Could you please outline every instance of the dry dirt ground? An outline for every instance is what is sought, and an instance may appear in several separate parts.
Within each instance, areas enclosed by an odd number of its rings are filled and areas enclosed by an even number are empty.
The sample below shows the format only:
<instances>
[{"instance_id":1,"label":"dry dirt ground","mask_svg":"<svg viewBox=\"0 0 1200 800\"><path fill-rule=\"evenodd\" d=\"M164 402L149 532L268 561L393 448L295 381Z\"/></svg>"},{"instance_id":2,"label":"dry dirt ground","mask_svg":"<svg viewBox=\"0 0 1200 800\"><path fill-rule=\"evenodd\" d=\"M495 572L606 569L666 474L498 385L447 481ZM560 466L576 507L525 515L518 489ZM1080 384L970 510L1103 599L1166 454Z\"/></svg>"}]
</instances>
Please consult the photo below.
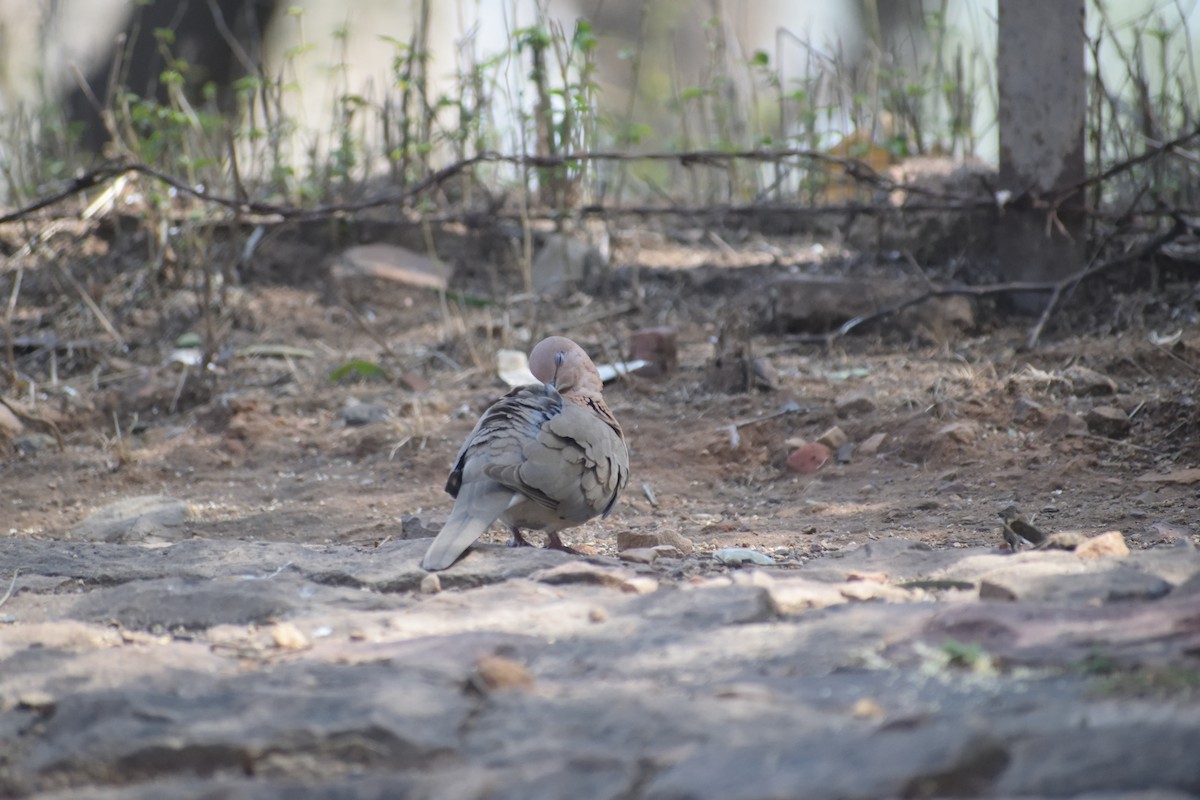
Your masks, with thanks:
<instances>
[{"instance_id":1,"label":"dry dirt ground","mask_svg":"<svg viewBox=\"0 0 1200 800\"><path fill-rule=\"evenodd\" d=\"M74 690L11 677L44 669L20 660L30 645L81 653L93 646L35 643L68 616L96 636L158 637L193 649L202 673L229 635L137 616L70 611L62 598L148 578L146 573L51 567L46 559L134 558L105 546L169 551L195 540L212 543L236 565L246 546L302 546L372 558L372 570L412 571L421 546L408 540L431 534L452 503L442 490L448 466L479 413L505 390L494 372L498 347L523 349L546 332L571 335L601 363L626 355L631 332L666 325L677 330L679 368L667 377L618 380L605 393L630 440L632 481L616 512L565 534L601 570L634 570L667 586L723 579L740 571L711 555L727 547L752 548L775 562L767 571L780 581L890 539L930 546L929 559L954 550L989 558L1031 559L1062 554L1008 555L996 513L1014 502L1042 528L1091 536L1116 529L1136 554L1199 543L1200 341L1193 304L1183 318L1154 298L1126 295L1090 315L1068 307L1032 352L1021 350L1030 320L1003 316L987 303L976 304L967 328L950 330L920 318L888 321L825 347L800 343L773 327L756 304L778 279L823 268L813 254L832 251L805 241L753 237L745 243L651 241L616 252L617 273L604 290L552 304L522 298L480 306L386 281L351 291L329 277L330 252L276 243L271 267L232 288L211 318L222 349L207 376L168 360L181 333L203 330L199 284L153 288L127 263L80 285L107 314L128 347L117 348L78 302L72 282L29 274L11 333L21 370L38 378L35 396L10 394L23 428L10 427L0 459L0 549L6 549L0 589L14 588L0 612L0 665L26 665L0 685L0 739L11 751L0 759L0 790L25 795L106 785L159 797L139 781L174 771L144 763L169 759L171 737L135 754L82 766L37 754L40 735L85 753L91 745L45 733ZM459 591L450 572L432 600L401 580L394 608L373 613L465 614L473 602L519 602L530 569L572 563L554 554L482 550L512 571L497 579L517 594L427 606ZM110 535L88 526L97 511L121 499L149 495L183 501L185 512L173 527ZM736 796L672 782L654 771L699 755L667 748L593 796L650 797ZM732 393L713 376L714 341L745 329L774 386ZM695 552L641 566L615 566L620 532L681 534ZM993 785L907 777L828 793L987 794ZM810 475L787 468L789 451L839 426L852 446ZM211 763L193 754L183 773L225 781L244 752L224 754L212 743ZM515 683L550 680L554 671L516 644L499 660L519 671ZM330 628L285 612L239 620L250 632L289 619L299 625L297 650ZM986 746L945 767L953 773L1000 775ZM314 786L330 776L315 763L277 765L272 775ZM851 579L895 586L906 576L869 557ZM864 705L850 716L895 731L923 725ZM904 277L908 267L857 260L857 280ZM30 340L74 326L83 331L73 347L43 348ZM745 784L742 796L791 797L786 769L781 783ZM578 766L543 796L567 796L587 785ZM502 769L493 783L459 796L507 796L495 786L525 784ZM244 654L243 671L290 670L297 665ZM1107 427L1092 412L1101 405L1125 412L1129 429ZM370 754L334 748L322 757L378 768ZM380 366L382 374L330 376L355 358ZM384 642L375 620L348 634L350 642ZM740 646L734 638L686 656L699 662ZM926 587L935 606L943 589L979 594L970 581ZM1196 709L1196 693L1172 694L1162 707ZM192 797L213 789L183 781L171 796ZM772 704L738 682L727 696ZM281 550L262 570L283 569L298 557ZM364 786L317 796L388 796ZM251 780L219 796L258 796ZM1166 788L1198 790L1185 771ZM522 622L546 643L562 633ZM663 675L646 673L640 692L654 692ZM966 702L965 720L989 713ZM1193 716L1176 725L1194 740ZM763 622L754 613L719 623ZM300 261L292 286L279 277ZM417 787L435 797L444 783ZM766 617L785 613L777 597ZM472 660L476 682L488 670ZM921 775L943 775L936 762ZM1183 666L1196 670L1194 649Z\"/></svg>"},{"instance_id":2,"label":"dry dirt ground","mask_svg":"<svg viewBox=\"0 0 1200 800\"><path fill-rule=\"evenodd\" d=\"M1200 516L1195 485L1163 478L1200 460L1196 391L1200 367L1200 330L1185 321L1172 324L1183 335L1169 346L1153 343L1148 326L1128 325L1113 335L1051 338L1034 352L1018 352L1032 320L999 320L986 306L975 313L975 328L932 341L920 319L840 340L829 350L756 331L751 345L777 372L777 389L728 394L710 379L715 339L740 298L760 296L812 247L775 240L775 266L760 269L755 247L738 256L711 246L640 248L641 283L605 302L580 294L563 303L443 310L436 293L373 283L366 303L338 304L319 267L307 270L304 289L260 283L230 292L221 320L223 357L204 380L166 361L180 332L200 329L195 291L165 291L158 312L123 298L109 306L130 347L122 355L98 332L86 338L103 351L58 353L60 385L38 384L46 399L30 408L59 421L65 447L49 446L44 425L26 425L33 438L5 455L3 529L10 536L59 537L98 507L126 495L165 494L193 503L195 536L369 545L397 535L404 516L445 512L451 500L441 491L448 465L480 412L506 389L495 374L494 352L501 346L525 350L545 332L572 335L601 363L623 357L632 330L665 324L678 329L679 371L664 379L636 378L610 385L605 394L629 435L633 478L616 515L574 531L571 539L611 554L619 530L670 529L692 538L703 551L732 545L763 549L785 559L804 559L873 539L902 536L940 546L999 544L996 511L1012 502L1051 528L1096 532L1120 528L1136 546L1155 519L1191 526ZM813 440L836 424L855 446L884 433L877 451L801 476L783 467L793 439ZM1133 420L1128 434L1089 429L1080 418L1099 405L1119 407ZM30 334L43 335L62 308L51 301L25 310ZM335 369L357 358L380 365L387 375L330 381ZM345 409L356 402L377 406L386 416L362 427L346 425ZM1109 386L1071 379L1071 369L1083 365L1113 380ZM837 399L863 394L874 408L836 411ZM30 368L46 372L48 350L31 348ZM304 349L301 357L270 349L282 345ZM330 255L301 251L325 267ZM134 279L127 272L112 279L117 288ZM265 345L264 355L240 355Z\"/></svg>"}]
</instances>

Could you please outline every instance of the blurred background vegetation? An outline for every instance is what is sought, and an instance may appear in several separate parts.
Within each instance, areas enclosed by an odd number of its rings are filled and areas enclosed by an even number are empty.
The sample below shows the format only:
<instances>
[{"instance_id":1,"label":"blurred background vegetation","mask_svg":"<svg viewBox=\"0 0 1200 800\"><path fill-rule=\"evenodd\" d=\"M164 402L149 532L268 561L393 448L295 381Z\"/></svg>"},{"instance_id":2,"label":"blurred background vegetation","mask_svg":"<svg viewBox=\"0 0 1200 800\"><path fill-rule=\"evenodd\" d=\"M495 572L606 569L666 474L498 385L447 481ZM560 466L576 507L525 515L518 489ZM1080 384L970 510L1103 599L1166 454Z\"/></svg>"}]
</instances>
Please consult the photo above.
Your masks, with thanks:
<instances>
[{"instance_id":1,"label":"blurred background vegetation","mask_svg":"<svg viewBox=\"0 0 1200 800\"><path fill-rule=\"evenodd\" d=\"M83 169L109 158L140 162L221 195L294 205L347 201L387 185L410 187L448 164L488 153L560 156L596 151L641 152L802 150L860 159L879 172L914 155L996 162L995 0L874 0L809 2L708 0L460 0L454 3L308 0L302 3L214 0L0 0L0 193L10 205L27 203ZM1196 126L1200 84L1194 34L1195 0L1094 0L1088 4L1089 158L1096 172ZM571 161L552 169L501 163L474 164L446 202L489 205L499 191L519 190L529 202L560 209L598 202L839 202L860 197L837 169L817 160L727 161L700 171L678 161ZM1195 206L1196 158L1151 164L1106 185L1103 202L1136 196L1150 179L1155 203Z\"/></svg>"}]
</instances>

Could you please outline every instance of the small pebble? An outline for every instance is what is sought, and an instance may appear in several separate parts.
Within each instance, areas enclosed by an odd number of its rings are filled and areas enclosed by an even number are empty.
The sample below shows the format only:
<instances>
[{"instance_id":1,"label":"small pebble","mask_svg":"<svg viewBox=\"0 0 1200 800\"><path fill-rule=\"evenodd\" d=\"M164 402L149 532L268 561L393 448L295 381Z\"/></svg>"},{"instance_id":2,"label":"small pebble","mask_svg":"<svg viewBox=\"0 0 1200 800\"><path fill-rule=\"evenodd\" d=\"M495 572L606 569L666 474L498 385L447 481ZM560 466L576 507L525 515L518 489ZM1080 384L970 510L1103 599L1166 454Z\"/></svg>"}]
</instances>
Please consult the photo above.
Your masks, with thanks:
<instances>
[{"instance_id":1,"label":"small pebble","mask_svg":"<svg viewBox=\"0 0 1200 800\"><path fill-rule=\"evenodd\" d=\"M774 566L776 562L773 558L759 551L748 548L738 548L723 548L713 552L713 557L721 563L731 566L740 566L746 564L751 564L765 566Z\"/></svg>"}]
</instances>

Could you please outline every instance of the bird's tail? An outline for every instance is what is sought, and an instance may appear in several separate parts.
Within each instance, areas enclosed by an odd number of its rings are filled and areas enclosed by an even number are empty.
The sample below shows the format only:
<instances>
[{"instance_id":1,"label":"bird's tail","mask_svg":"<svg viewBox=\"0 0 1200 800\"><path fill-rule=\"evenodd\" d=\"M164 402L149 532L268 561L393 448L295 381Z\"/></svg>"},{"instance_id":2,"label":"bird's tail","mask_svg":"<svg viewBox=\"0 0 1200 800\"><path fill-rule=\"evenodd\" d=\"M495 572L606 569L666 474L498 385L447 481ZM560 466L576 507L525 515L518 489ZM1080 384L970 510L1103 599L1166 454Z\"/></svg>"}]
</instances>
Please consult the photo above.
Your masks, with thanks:
<instances>
[{"instance_id":1,"label":"bird's tail","mask_svg":"<svg viewBox=\"0 0 1200 800\"><path fill-rule=\"evenodd\" d=\"M430 546L421 562L421 568L431 571L445 569L455 562L458 558L517 498L511 491L498 486L484 487L467 485L460 490L448 520Z\"/></svg>"}]
</instances>

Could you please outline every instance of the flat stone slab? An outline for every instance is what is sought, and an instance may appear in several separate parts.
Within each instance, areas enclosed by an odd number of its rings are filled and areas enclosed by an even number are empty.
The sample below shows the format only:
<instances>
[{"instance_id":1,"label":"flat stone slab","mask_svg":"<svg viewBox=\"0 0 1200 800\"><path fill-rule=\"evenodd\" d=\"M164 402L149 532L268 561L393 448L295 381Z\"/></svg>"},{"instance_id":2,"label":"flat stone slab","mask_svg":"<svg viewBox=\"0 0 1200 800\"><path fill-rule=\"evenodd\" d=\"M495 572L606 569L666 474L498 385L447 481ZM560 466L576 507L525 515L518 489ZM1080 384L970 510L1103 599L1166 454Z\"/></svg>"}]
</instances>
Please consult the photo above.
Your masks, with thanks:
<instances>
[{"instance_id":1,"label":"flat stone slab","mask_svg":"<svg viewBox=\"0 0 1200 800\"><path fill-rule=\"evenodd\" d=\"M0 634L0 796L71 798L372 798L396 796L484 798L573 797L714 798L814 797L935 796L1059 796L1153 788L1169 793L1200 792L1192 755L1200 750L1200 593L1193 590L1196 554L1181 547L1088 561L1068 552L1003 555L985 549L936 551L902 539L887 540L799 567L749 567L672 582L652 567L538 549L479 545L437 578L442 590L422 594L424 539L393 541L376 548L190 539L169 546L7 539L0 551L0 578L21 567ZM1114 570L1171 590L1158 600L1101 596L1096 585L1118 586ZM1020 579L1014 600L980 600L980 586ZM1034 592L1034 576L1063 591Z\"/></svg>"},{"instance_id":2,"label":"flat stone slab","mask_svg":"<svg viewBox=\"0 0 1200 800\"><path fill-rule=\"evenodd\" d=\"M162 495L148 495L121 499L91 514L72 529L68 535L70 539L119 543L164 543L177 541L188 536L186 524L195 519L195 513L189 503Z\"/></svg>"}]
</instances>

